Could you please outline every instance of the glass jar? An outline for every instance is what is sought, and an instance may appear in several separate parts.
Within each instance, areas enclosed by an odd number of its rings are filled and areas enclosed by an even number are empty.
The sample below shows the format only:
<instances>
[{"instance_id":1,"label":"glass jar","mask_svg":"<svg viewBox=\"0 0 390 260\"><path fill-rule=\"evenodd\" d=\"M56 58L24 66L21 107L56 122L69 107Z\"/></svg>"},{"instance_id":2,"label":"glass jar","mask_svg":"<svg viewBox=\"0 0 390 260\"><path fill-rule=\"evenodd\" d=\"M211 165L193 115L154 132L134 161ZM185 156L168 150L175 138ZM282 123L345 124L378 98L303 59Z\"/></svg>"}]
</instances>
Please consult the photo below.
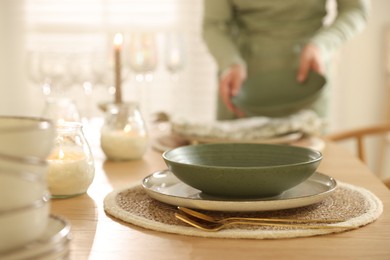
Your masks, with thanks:
<instances>
[{"instance_id":1,"label":"glass jar","mask_svg":"<svg viewBox=\"0 0 390 260\"><path fill-rule=\"evenodd\" d=\"M101 130L101 147L107 158L111 160L121 161L122 160L133 160L142 158L148 147L148 136L145 123L137 104L128 102L130 103L113 103L107 105L106 110L105 122Z\"/></svg>"},{"instance_id":2,"label":"glass jar","mask_svg":"<svg viewBox=\"0 0 390 260\"><path fill-rule=\"evenodd\" d=\"M82 123L70 122L57 125L57 135L54 148L52 153L48 159L48 169L47 180L48 188L53 198L63 198L75 196L86 193L87 190L94 178L94 174L95 170L93 157L88 143L82 130Z\"/></svg>"}]
</instances>

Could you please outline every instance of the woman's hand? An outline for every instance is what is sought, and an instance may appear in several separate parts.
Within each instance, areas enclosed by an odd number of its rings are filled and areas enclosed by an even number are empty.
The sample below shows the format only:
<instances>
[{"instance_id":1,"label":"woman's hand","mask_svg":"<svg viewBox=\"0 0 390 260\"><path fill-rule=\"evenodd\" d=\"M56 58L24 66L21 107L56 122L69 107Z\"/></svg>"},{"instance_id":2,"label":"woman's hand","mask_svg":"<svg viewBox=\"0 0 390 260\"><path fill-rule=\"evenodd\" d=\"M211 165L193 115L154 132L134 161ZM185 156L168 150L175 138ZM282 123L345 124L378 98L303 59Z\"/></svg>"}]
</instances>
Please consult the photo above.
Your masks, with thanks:
<instances>
[{"instance_id":1,"label":"woman's hand","mask_svg":"<svg viewBox=\"0 0 390 260\"><path fill-rule=\"evenodd\" d=\"M231 98L237 95L243 83L247 76L246 69L239 65L234 65L230 67L226 73L224 73L220 79L219 86L219 91L223 101L229 110L239 117L244 116L244 113L234 105Z\"/></svg>"},{"instance_id":2,"label":"woman's hand","mask_svg":"<svg viewBox=\"0 0 390 260\"><path fill-rule=\"evenodd\" d=\"M323 75L325 71L324 61L319 48L316 45L309 43L303 49L300 56L300 61L299 68L297 76L297 81L303 83L307 78L309 71L312 70L317 73Z\"/></svg>"}]
</instances>

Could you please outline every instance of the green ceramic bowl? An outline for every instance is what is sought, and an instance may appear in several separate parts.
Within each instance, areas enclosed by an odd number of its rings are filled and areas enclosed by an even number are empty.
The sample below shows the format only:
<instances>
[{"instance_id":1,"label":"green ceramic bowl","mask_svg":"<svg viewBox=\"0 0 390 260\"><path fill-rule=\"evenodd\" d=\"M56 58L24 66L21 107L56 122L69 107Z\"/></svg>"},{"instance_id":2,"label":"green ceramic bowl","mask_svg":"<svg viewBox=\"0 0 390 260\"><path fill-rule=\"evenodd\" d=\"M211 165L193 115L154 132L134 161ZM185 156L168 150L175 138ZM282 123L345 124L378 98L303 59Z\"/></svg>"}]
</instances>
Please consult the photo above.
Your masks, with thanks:
<instances>
[{"instance_id":1,"label":"green ceramic bowl","mask_svg":"<svg viewBox=\"0 0 390 260\"><path fill-rule=\"evenodd\" d=\"M175 176L188 185L200 190L205 193L216 196L231 197L270 197L278 195L304 181L312 175L318 167L322 159L322 154L317 151L305 148L285 145L261 144L227 143L216 143L212 144L205 144L184 146L164 152L162 156L169 169Z\"/></svg>"},{"instance_id":2,"label":"green ceramic bowl","mask_svg":"<svg viewBox=\"0 0 390 260\"><path fill-rule=\"evenodd\" d=\"M282 70L260 73L251 77L245 81L242 88L244 91L239 92L233 99L233 103L249 116L270 116L272 117L285 116L296 112L311 105L320 95L326 82L324 77L316 73L311 71L304 83L297 82L296 77L297 71L292 70Z\"/></svg>"}]
</instances>

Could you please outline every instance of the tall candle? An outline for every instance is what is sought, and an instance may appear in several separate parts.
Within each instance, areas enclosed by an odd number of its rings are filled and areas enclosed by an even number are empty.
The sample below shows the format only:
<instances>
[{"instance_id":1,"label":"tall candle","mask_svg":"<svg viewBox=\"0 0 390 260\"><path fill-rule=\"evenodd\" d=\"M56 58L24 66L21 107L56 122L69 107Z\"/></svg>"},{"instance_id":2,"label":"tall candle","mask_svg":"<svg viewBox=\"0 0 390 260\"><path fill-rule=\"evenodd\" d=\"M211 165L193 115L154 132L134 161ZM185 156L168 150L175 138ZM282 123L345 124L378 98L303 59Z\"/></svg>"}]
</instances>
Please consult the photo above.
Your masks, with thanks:
<instances>
[{"instance_id":1,"label":"tall candle","mask_svg":"<svg viewBox=\"0 0 390 260\"><path fill-rule=\"evenodd\" d=\"M84 154L78 151L67 150L61 148L53 153L48 159L49 164L47 178L48 186L49 190L54 197L59 196L65 196L63 197L85 193L92 182L94 177L94 165L88 162Z\"/></svg>"},{"instance_id":2,"label":"tall candle","mask_svg":"<svg viewBox=\"0 0 390 260\"><path fill-rule=\"evenodd\" d=\"M115 103L121 103L122 101L121 82L121 52L123 41L123 35L119 33L117 33L114 38L114 48L115 68L115 90L116 88L115 97Z\"/></svg>"}]
</instances>

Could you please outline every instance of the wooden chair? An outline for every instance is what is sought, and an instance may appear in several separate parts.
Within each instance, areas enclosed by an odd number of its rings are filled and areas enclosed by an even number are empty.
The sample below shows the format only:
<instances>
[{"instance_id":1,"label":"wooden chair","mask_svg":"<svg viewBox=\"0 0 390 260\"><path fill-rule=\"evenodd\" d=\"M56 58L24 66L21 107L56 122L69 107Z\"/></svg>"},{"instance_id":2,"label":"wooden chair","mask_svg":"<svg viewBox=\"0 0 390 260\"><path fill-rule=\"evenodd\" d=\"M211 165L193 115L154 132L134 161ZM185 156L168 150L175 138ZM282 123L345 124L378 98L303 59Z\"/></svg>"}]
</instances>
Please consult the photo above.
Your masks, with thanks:
<instances>
[{"instance_id":1,"label":"wooden chair","mask_svg":"<svg viewBox=\"0 0 390 260\"><path fill-rule=\"evenodd\" d=\"M351 140L355 140L357 144L357 153L359 158L362 162L367 163L366 150L364 139L369 136L377 135L377 136L381 135L387 137L390 135L390 122L385 124L381 124L365 127L358 128L351 130L342 131L324 136L325 139L333 141L342 141L350 139ZM390 179L388 180L383 180L387 187L390 188ZM390 145L390 140L386 138L386 142ZM383 148L381 153L385 152ZM380 162L383 163L385 162Z\"/></svg>"}]
</instances>

